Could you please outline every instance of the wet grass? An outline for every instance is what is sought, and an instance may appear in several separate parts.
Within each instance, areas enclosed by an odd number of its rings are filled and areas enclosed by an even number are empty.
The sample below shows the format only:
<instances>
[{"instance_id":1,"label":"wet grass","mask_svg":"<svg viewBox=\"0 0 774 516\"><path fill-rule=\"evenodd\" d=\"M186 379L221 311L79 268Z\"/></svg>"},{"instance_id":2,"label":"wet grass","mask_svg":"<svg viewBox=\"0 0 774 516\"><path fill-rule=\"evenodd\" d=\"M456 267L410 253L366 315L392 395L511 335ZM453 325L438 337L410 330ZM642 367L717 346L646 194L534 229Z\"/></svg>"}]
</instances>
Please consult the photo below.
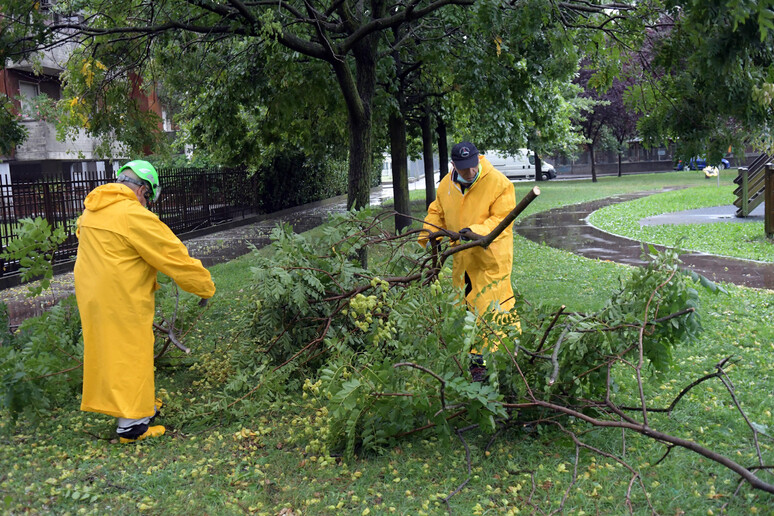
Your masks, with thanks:
<instances>
[{"instance_id":1,"label":"wet grass","mask_svg":"<svg viewBox=\"0 0 774 516\"><path fill-rule=\"evenodd\" d=\"M315 402L294 397L258 392L266 407L261 413L205 426L187 418L186 411L210 395L195 385L202 375L190 368L205 353L225 353L236 339L244 338L242 326L251 313L249 281L250 256L211 268L219 292L187 342L194 356L169 359L157 371L157 386L165 399L164 422L171 431L163 438L126 447L112 442L113 418L78 412L78 399L55 409L37 428L25 420L0 438L0 506L6 514L112 514L145 512L149 514L217 514L314 515L449 514L441 500L467 479L465 448L458 439L442 440L427 432L400 440L379 454L349 461L306 454L300 430L315 423L309 416ZM514 430L498 435L487 451L490 435L466 434L472 461L470 482L451 499L452 514L532 514L527 498L547 513L558 509L567 490L564 514L627 514L625 500L631 474L612 460L585 451L580 454L577 483L570 486L576 453L571 441L542 427L537 433ZM665 404L687 383L707 372L721 359L733 354L735 364L728 369L738 397L751 420L767 431L760 444L767 463L774 462L771 419L774 397L772 370L774 293L727 286L728 295L702 294L702 314L705 331L697 340L677 349L672 370L648 377L645 388L655 402ZM720 514L725 503L727 514L771 514L773 496L745 488L735 497L737 478L723 468L683 450L675 450L656 467L666 448L649 439L626 433L626 460L641 474L652 504L660 514ZM531 301L567 305L570 310L590 311L599 307L631 269L609 262L585 259L516 237L513 283ZM671 416L654 415L651 424L657 429L691 439L749 466L756 463L750 435L720 383L708 382L690 392ZM530 212L624 192L657 189L667 185L704 186L693 172L603 179L596 185L586 181L541 183L543 193ZM622 433L590 428L568 419L565 424L583 434L584 441L609 453L620 453L624 445ZM650 514L642 489L632 488L632 502L635 514ZM416 214L421 217L424 203L419 201ZM0 431L9 429L3 418Z\"/></svg>"}]
</instances>

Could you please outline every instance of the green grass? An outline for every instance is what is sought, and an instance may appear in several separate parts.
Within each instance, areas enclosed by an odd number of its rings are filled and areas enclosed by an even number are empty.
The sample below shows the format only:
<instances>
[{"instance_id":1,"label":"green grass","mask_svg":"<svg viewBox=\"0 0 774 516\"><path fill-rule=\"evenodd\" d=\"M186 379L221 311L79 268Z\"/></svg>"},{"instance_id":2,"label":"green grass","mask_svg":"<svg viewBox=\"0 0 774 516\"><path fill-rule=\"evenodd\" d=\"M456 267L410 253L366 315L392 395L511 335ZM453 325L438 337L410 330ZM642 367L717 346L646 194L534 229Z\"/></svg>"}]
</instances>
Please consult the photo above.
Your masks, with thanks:
<instances>
[{"instance_id":1,"label":"green grass","mask_svg":"<svg viewBox=\"0 0 774 516\"><path fill-rule=\"evenodd\" d=\"M235 421L204 425L186 417L187 410L214 394L194 384L202 376L189 366L207 353L226 353L237 339L244 339L244 322L250 315L249 256L211 268L219 290L204 318L186 340L193 357L165 360L155 375L165 400L164 420L170 435L145 443L125 447L110 441L115 424L111 417L78 412L79 399L53 410L51 417L35 427L23 419L10 434L0 437L0 505L4 513L111 514L146 512L150 514L291 514L339 515L384 514L448 514L439 497L448 495L467 478L464 446L457 440L439 440L430 432L399 440L381 454L345 461L306 454L305 427L316 431L314 410L322 406L314 400L258 390L256 395L265 401L265 411ZM719 360L733 354L736 364L728 368L737 396L751 420L772 430L774 376L770 364L774 351L774 297L772 293L727 285L728 295L701 294L704 331L698 339L676 350L674 369L648 377L645 386L648 396L665 405L686 383L710 371ZM554 430L540 427L540 434L514 430L498 435L486 454L490 436L467 432L472 463L471 480L451 501L452 514L532 514L526 501L535 487L530 499L546 512L558 509L571 478L576 453L572 443ZM771 514L774 496L745 488L735 497L736 477L722 467L677 448L658 466L652 466L666 452L663 445L632 433L625 434L626 461L641 474L656 510L662 514L716 514L728 502L727 514ZM585 259L516 237L513 283L530 301L567 305L569 310L589 311L599 307L631 269L618 264ZM686 396L671 416L654 414L650 422L653 427L700 443L745 465L755 465L755 453L748 432L719 381L706 382ZM564 514L627 514L624 500L632 474L610 459L582 450L578 467L579 480L569 491ZM550 182L539 185L543 193L529 210L533 212L620 193L683 185L702 187L707 183L694 172L603 178L599 181ZM585 442L607 452L620 454L623 444L621 432L589 428L576 421L564 420ZM635 485L631 492L635 514L650 514L641 489ZM768 464L774 463L771 437L761 436L761 449ZM631 385L631 379L622 373L622 386ZM419 200L416 215L421 216L424 204ZM517 186L522 193L532 185ZM618 396L633 396L624 389Z\"/></svg>"}]
</instances>

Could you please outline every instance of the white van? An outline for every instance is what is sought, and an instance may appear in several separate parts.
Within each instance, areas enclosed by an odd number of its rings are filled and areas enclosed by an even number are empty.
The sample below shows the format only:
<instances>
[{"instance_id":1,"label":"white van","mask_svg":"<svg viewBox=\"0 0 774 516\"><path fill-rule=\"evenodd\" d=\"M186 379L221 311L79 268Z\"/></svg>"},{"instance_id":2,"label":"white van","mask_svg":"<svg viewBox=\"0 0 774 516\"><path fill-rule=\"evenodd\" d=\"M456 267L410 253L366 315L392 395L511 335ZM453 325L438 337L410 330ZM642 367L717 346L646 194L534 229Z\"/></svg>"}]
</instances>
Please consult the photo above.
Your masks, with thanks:
<instances>
[{"instance_id":1,"label":"white van","mask_svg":"<svg viewBox=\"0 0 774 516\"><path fill-rule=\"evenodd\" d=\"M501 151L490 151L483 154L491 163L494 167L510 179L534 179L536 174L534 154L531 150L525 149L521 149L515 154L508 154ZM543 160L541 164L542 175L545 180L556 178L556 172L553 165Z\"/></svg>"}]
</instances>

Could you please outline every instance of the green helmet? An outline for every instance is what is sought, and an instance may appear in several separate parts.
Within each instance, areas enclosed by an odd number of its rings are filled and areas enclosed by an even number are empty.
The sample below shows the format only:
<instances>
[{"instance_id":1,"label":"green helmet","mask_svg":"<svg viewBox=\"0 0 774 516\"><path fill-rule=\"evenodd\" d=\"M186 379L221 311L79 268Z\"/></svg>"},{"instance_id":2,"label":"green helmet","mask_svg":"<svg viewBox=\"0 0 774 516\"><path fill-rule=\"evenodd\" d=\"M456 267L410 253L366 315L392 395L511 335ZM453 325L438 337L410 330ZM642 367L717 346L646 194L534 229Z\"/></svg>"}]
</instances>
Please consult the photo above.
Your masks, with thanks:
<instances>
[{"instance_id":1,"label":"green helmet","mask_svg":"<svg viewBox=\"0 0 774 516\"><path fill-rule=\"evenodd\" d=\"M149 185L150 189L150 197L153 202L157 201L161 192L161 188L159 184L158 174L154 167L149 162L142 160L133 160L122 166L116 173L116 177L120 178L122 172L126 169L133 171L138 177ZM124 180L129 179L124 176Z\"/></svg>"}]
</instances>

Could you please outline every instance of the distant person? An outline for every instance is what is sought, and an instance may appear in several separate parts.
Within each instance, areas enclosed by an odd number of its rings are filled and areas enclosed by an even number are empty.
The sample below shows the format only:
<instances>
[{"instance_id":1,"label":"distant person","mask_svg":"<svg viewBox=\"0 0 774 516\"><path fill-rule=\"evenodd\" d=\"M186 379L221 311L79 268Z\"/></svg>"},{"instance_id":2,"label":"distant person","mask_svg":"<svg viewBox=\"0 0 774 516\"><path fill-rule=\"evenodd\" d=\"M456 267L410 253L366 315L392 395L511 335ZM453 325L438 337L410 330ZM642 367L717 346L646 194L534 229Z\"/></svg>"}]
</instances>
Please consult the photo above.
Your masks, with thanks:
<instances>
[{"instance_id":1,"label":"distant person","mask_svg":"<svg viewBox=\"0 0 774 516\"><path fill-rule=\"evenodd\" d=\"M453 171L440 181L436 198L429 207L424 226L426 232L434 232L441 228L457 232L463 237L469 232L487 236L515 207L514 185L483 156L472 143L463 141L453 146L451 154ZM510 225L492 243L488 248L476 247L457 253L453 257L453 285L464 290L466 303L470 309L481 315L491 308L501 311L509 311L515 304L511 281L513 258L513 233ZM428 246L428 234L422 231L418 240L421 246Z\"/></svg>"},{"instance_id":2,"label":"distant person","mask_svg":"<svg viewBox=\"0 0 774 516\"><path fill-rule=\"evenodd\" d=\"M170 277L184 290L208 300L215 292L215 286L207 269L197 260L190 257L184 245L158 216L147 209L148 204L157 200L161 191L156 170L148 161L134 160L118 169L116 182L99 186L89 193L84 202L85 210L78 220L76 233L79 243L74 271L76 297L82 321L84 341L84 375L81 410L106 414L117 418L117 433L122 444L164 435L164 426L150 426L162 404L155 397L153 346L154 342L153 323L155 308L154 292L160 287L156 280L158 270Z\"/></svg>"}]
</instances>

